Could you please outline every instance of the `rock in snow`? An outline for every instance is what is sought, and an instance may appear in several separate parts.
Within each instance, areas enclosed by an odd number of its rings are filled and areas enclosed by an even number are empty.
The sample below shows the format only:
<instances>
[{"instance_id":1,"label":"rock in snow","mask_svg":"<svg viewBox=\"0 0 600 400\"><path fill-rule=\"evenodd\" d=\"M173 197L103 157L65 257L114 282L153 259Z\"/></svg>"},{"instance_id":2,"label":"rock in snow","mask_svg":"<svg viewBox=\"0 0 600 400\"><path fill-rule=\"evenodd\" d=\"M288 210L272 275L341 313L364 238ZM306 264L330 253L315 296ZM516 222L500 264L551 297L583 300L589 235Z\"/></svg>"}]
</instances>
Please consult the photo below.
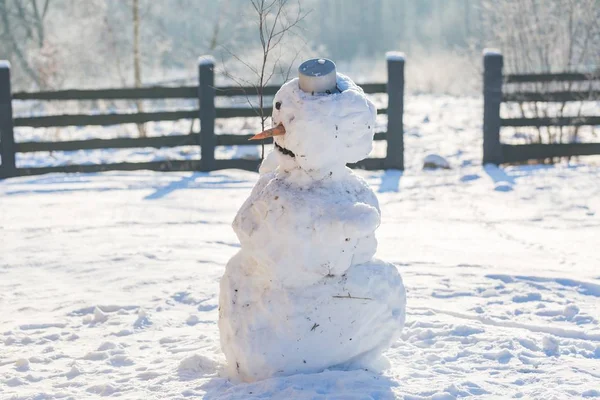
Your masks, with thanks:
<instances>
[{"instance_id":1,"label":"rock in snow","mask_svg":"<svg viewBox=\"0 0 600 400\"><path fill-rule=\"evenodd\" d=\"M371 368L381 365L381 354L399 335L405 319L405 289L395 265L373 259L377 246L374 233L380 222L380 212L377 197L364 180L345 167L346 163L358 161L368 156L372 146L376 109L360 88L344 75L338 75L339 94L311 95L300 91L297 80L293 80L283 86L274 98L274 125L284 124L286 135L276 137L275 142L279 147L269 154L261 168L261 177L234 220L233 227L241 243L241 249L229 262L221 282L219 325L222 349L227 359L230 375L248 381L289 374L321 371L328 367Z\"/></svg>"},{"instance_id":2,"label":"rock in snow","mask_svg":"<svg viewBox=\"0 0 600 400\"><path fill-rule=\"evenodd\" d=\"M430 154L425 157L424 162L423 169L451 169L449 162L443 157L439 155L435 154Z\"/></svg>"}]
</instances>

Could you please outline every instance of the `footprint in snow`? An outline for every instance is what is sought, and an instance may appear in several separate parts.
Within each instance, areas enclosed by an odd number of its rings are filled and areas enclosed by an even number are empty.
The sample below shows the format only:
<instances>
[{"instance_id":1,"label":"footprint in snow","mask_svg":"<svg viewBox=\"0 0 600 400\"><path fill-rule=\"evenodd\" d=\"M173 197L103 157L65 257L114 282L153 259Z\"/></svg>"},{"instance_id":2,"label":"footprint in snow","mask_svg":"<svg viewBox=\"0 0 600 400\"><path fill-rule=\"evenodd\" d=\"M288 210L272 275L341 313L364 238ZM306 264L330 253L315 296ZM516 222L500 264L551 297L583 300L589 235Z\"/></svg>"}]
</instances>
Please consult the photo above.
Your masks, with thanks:
<instances>
[{"instance_id":1,"label":"footprint in snow","mask_svg":"<svg viewBox=\"0 0 600 400\"><path fill-rule=\"evenodd\" d=\"M111 357L110 356L109 362L112 366L119 367L130 366L135 364L133 360L125 355L116 355Z\"/></svg>"},{"instance_id":2,"label":"footprint in snow","mask_svg":"<svg viewBox=\"0 0 600 400\"><path fill-rule=\"evenodd\" d=\"M138 329L139 329L152 325L152 323L149 317L146 312L142 309L138 309L138 317L134 323L134 327Z\"/></svg>"},{"instance_id":3,"label":"footprint in snow","mask_svg":"<svg viewBox=\"0 0 600 400\"><path fill-rule=\"evenodd\" d=\"M512 301L516 303L522 303L536 301L541 301L542 297L540 293L527 293L529 294L521 295L517 295L513 296Z\"/></svg>"},{"instance_id":4,"label":"footprint in snow","mask_svg":"<svg viewBox=\"0 0 600 400\"><path fill-rule=\"evenodd\" d=\"M480 176L476 174L469 174L461 177L460 180L462 182L468 182L480 179Z\"/></svg>"},{"instance_id":5,"label":"footprint in snow","mask_svg":"<svg viewBox=\"0 0 600 400\"><path fill-rule=\"evenodd\" d=\"M202 311L204 312L211 311L219 307L218 306L217 304L200 304L197 309L199 310L197 311Z\"/></svg>"},{"instance_id":6,"label":"footprint in snow","mask_svg":"<svg viewBox=\"0 0 600 400\"><path fill-rule=\"evenodd\" d=\"M86 391L90 393L96 394L102 396L110 396L115 393L119 390L109 384L99 384L92 386L88 387Z\"/></svg>"}]
</instances>

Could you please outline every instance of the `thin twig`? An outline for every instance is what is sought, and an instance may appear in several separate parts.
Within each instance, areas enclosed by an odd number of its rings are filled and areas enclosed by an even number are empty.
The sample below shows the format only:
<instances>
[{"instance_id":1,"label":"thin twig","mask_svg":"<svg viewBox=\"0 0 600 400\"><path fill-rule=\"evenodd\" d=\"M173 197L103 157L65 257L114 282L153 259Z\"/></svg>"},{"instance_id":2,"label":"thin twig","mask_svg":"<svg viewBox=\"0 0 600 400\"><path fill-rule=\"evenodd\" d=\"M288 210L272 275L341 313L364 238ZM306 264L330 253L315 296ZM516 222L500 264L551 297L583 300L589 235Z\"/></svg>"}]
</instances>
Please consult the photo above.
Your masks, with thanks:
<instances>
[{"instance_id":1,"label":"thin twig","mask_svg":"<svg viewBox=\"0 0 600 400\"><path fill-rule=\"evenodd\" d=\"M364 297L357 297L351 296L351 295L348 291L348 294L343 296L339 295L336 295L332 296L333 298L348 299L352 299L369 300L373 300L372 298Z\"/></svg>"}]
</instances>

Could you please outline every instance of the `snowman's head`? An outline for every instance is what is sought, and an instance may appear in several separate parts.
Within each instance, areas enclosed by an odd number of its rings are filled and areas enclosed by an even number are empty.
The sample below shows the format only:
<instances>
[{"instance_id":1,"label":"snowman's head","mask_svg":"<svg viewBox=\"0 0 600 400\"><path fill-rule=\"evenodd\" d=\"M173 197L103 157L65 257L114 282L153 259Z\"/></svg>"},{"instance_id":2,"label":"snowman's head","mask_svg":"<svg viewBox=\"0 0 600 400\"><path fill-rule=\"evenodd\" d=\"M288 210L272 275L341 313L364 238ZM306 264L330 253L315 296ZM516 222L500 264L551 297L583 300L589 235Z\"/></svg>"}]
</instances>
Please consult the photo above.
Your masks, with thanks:
<instances>
[{"instance_id":1,"label":"snowman's head","mask_svg":"<svg viewBox=\"0 0 600 400\"><path fill-rule=\"evenodd\" d=\"M376 107L365 95L362 89L344 75L337 74L337 92L329 94L313 94L304 92L299 87L297 78L284 84L275 96L273 104L273 126L278 127L275 132L274 140L280 166L291 167L299 167L315 177L325 176L349 163L360 161L368 156L372 148L376 111Z\"/></svg>"}]
</instances>

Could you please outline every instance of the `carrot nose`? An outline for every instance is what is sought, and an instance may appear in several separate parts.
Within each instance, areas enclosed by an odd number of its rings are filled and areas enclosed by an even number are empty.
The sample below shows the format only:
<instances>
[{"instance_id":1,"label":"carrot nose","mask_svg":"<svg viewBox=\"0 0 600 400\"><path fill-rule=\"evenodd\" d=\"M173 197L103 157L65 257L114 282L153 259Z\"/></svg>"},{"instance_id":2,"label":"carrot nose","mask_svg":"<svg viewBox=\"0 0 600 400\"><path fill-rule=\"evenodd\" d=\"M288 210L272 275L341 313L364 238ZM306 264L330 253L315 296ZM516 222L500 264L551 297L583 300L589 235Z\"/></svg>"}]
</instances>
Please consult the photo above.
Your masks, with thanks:
<instances>
[{"instance_id":1,"label":"carrot nose","mask_svg":"<svg viewBox=\"0 0 600 400\"><path fill-rule=\"evenodd\" d=\"M258 140L268 138L270 137L284 135L286 132L285 127L281 124L278 125L278 126L268 129L255 135L248 140Z\"/></svg>"}]
</instances>

